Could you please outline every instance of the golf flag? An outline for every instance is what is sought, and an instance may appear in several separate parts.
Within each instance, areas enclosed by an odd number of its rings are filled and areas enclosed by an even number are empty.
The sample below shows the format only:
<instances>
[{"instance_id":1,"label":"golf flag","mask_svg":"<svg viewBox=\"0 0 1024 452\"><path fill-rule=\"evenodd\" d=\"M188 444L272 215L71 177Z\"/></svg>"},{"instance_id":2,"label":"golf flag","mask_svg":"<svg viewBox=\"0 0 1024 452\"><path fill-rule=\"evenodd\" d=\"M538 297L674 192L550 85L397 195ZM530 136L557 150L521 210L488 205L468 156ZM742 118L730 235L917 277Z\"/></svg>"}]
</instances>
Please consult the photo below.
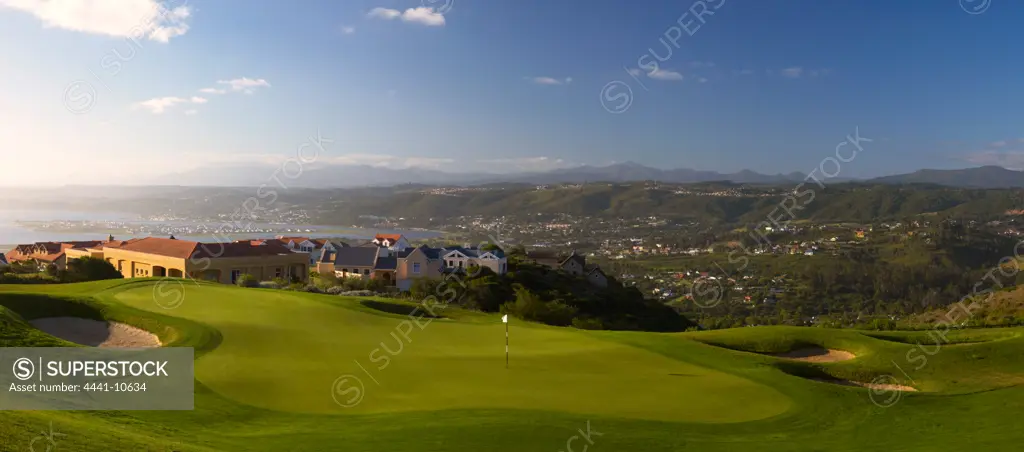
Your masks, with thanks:
<instances>
[{"instance_id":1,"label":"golf flag","mask_svg":"<svg viewBox=\"0 0 1024 452\"><path fill-rule=\"evenodd\" d=\"M507 314L505 315L503 315L502 319L503 323L508 323L508 318Z\"/></svg>"}]
</instances>

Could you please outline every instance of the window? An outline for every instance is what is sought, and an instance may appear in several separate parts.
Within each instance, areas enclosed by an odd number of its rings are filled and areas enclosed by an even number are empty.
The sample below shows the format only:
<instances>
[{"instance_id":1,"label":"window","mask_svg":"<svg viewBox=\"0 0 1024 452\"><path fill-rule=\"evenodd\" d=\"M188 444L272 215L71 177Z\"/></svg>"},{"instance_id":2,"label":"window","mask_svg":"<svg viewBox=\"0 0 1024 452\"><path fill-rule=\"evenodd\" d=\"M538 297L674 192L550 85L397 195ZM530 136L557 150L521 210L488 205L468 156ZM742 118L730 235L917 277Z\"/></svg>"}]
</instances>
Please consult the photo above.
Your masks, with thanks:
<instances>
[{"instance_id":1,"label":"window","mask_svg":"<svg viewBox=\"0 0 1024 452\"><path fill-rule=\"evenodd\" d=\"M364 269L364 275L368 275L370 274L370 270L368 269Z\"/></svg>"},{"instance_id":2,"label":"window","mask_svg":"<svg viewBox=\"0 0 1024 452\"><path fill-rule=\"evenodd\" d=\"M238 280L241 275L241 271L239 270L232 270L231 273L231 283L233 284L237 283Z\"/></svg>"},{"instance_id":3,"label":"window","mask_svg":"<svg viewBox=\"0 0 1024 452\"><path fill-rule=\"evenodd\" d=\"M420 263L414 263L413 266L413 273L417 273L416 274L420 273L421 269L420 268Z\"/></svg>"},{"instance_id":4,"label":"window","mask_svg":"<svg viewBox=\"0 0 1024 452\"><path fill-rule=\"evenodd\" d=\"M282 277L283 273L283 269L281 267L277 267L276 269L275 267L275 278L279 278Z\"/></svg>"},{"instance_id":5,"label":"window","mask_svg":"<svg viewBox=\"0 0 1024 452\"><path fill-rule=\"evenodd\" d=\"M348 269L346 268L342 268L341 271L343 273L348 273Z\"/></svg>"}]
</instances>

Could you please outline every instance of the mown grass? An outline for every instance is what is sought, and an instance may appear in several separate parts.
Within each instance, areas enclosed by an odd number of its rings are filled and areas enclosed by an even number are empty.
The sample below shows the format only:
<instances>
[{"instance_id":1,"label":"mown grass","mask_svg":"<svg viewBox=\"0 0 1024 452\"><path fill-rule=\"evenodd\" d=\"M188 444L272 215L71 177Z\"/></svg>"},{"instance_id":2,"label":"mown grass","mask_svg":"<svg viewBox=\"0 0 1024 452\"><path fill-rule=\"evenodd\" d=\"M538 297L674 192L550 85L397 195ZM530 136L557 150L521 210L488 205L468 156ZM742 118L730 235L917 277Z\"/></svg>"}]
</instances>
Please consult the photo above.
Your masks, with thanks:
<instances>
[{"instance_id":1,"label":"mown grass","mask_svg":"<svg viewBox=\"0 0 1024 452\"><path fill-rule=\"evenodd\" d=\"M512 368L504 370L504 328L496 316L450 310L422 329L416 328L383 370L367 356L383 344L398 349L396 327L409 319L403 307L386 313L363 304L366 299L206 285L187 287L183 305L166 311L152 301L153 282L135 280L68 285L0 287L0 338L13 338L2 345L62 345L60 341L28 327L25 318L72 314L118 320L151 329L168 345L197 347L196 410L189 412L0 412L0 450L23 450L51 424L61 434L58 450L92 451L465 450L565 450L567 440L590 423L595 444L576 441L573 449L608 450L764 450L1015 450L1023 436L1012 427L1013 415L1024 407L1024 390L1017 385L1023 370L1021 329L958 331L948 336L961 345L933 348L927 332L870 332L790 327L771 327L670 334L571 330L535 325L512 324ZM921 393L898 395L890 407L877 406L869 391L808 380L792 374L819 374L861 380L891 375L902 381L910 377ZM762 355L810 345L847 350L859 355L852 361L813 365ZM335 404L331 396L332 381L345 373L361 377L367 393L360 404L347 410ZM357 360L379 384L357 366Z\"/></svg>"}]
</instances>

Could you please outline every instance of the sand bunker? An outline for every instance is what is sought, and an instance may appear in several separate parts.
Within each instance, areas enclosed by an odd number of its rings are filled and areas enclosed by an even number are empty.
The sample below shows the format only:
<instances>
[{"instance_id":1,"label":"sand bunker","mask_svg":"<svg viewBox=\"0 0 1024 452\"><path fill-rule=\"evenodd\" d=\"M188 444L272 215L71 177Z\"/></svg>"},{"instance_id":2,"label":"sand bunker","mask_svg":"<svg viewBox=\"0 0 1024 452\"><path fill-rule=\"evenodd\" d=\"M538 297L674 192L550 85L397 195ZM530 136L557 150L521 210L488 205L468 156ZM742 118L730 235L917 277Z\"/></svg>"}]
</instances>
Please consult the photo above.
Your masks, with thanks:
<instances>
[{"instance_id":1,"label":"sand bunker","mask_svg":"<svg viewBox=\"0 0 1024 452\"><path fill-rule=\"evenodd\" d=\"M807 348L803 348L784 353L770 355L776 357L789 359L797 361L817 363L834 362L850 360L855 358L856 356L850 352L819 347L811 347Z\"/></svg>"},{"instance_id":2,"label":"sand bunker","mask_svg":"<svg viewBox=\"0 0 1024 452\"><path fill-rule=\"evenodd\" d=\"M868 383L858 382L849 380L833 379L816 379L818 378L812 380L828 383L841 385L845 386L860 387L871 389L884 392L893 392L897 391L904 392L917 392L916 388L909 386L896 384Z\"/></svg>"},{"instance_id":3,"label":"sand bunker","mask_svg":"<svg viewBox=\"0 0 1024 452\"><path fill-rule=\"evenodd\" d=\"M71 317L55 317L33 320L29 322L34 327L53 336L82 345L97 347L130 348L137 348L160 347L161 343L157 336L147 331L121 323L100 321Z\"/></svg>"}]
</instances>

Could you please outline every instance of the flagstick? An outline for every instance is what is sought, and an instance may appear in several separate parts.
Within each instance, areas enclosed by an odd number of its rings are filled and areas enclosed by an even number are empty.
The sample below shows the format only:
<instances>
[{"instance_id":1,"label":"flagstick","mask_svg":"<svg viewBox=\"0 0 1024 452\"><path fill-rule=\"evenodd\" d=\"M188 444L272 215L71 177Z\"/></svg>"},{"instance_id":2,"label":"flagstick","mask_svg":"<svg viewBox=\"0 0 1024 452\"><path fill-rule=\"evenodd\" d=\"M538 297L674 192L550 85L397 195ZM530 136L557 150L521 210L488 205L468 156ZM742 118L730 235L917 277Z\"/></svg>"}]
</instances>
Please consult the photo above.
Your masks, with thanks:
<instances>
[{"instance_id":1,"label":"flagstick","mask_svg":"<svg viewBox=\"0 0 1024 452\"><path fill-rule=\"evenodd\" d=\"M509 361L509 329L507 321L506 323L505 321L506 329L506 369L508 369Z\"/></svg>"}]
</instances>

